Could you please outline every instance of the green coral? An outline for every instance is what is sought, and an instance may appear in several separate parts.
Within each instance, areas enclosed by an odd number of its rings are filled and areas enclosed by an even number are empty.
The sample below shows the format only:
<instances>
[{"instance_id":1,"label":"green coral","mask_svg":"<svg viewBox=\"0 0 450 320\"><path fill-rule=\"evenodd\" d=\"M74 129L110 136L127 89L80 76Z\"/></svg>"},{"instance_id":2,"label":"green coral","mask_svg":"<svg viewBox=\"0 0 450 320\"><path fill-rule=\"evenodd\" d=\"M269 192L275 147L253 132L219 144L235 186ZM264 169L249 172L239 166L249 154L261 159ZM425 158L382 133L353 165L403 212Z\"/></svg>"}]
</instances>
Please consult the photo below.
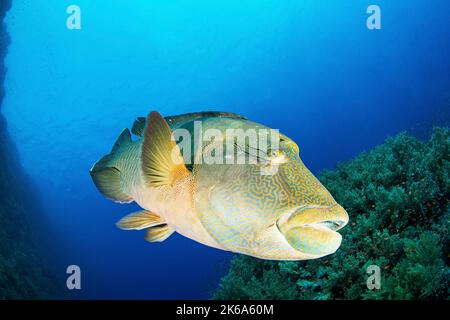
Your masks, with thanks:
<instances>
[{"instance_id":1,"label":"green coral","mask_svg":"<svg viewBox=\"0 0 450 320\"><path fill-rule=\"evenodd\" d=\"M214 299L449 299L449 247L450 213L449 203L450 173L450 134L448 128L435 128L429 142L422 142L404 133L389 139L382 145L357 157L353 160L339 165L336 170L323 172L319 178L339 203L346 208L350 216L350 223L342 230L343 240L340 250L333 255L316 260L293 262L264 261L245 256L237 256L232 260L229 272L221 281L219 287L213 294ZM381 269L381 289L369 290L366 285L368 265L378 265Z\"/></svg>"}]
</instances>

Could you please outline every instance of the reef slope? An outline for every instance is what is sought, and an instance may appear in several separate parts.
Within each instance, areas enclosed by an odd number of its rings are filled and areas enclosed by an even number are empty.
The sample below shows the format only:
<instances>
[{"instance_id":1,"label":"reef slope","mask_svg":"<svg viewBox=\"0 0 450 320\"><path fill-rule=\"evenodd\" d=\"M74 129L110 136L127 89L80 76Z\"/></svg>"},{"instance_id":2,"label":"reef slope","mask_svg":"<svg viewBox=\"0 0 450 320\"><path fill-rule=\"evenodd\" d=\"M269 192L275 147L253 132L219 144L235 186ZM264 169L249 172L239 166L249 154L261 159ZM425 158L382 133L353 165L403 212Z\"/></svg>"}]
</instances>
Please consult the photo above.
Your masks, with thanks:
<instances>
[{"instance_id":1,"label":"reef slope","mask_svg":"<svg viewBox=\"0 0 450 320\"><path fill-rule=\"evenodd\" d=\"M218 288L213 294L214 299L449 299L449 267L450 221L449 194L450 184L450 136L448 128L435 128L429 142L422 142L404 133L389 139L382 145L348 162L340 164L336 170L323 172L319 179L347 210L350 216L350 223L343 231L343 244L336 254L318 260L295 262L275 262L259 260L243 256L237 256L232 260L229 272L222 280ZM381 288L370 291L367 286L367 268L371 265L379 266L381 273Z\"/></svg>"}]
</instances>

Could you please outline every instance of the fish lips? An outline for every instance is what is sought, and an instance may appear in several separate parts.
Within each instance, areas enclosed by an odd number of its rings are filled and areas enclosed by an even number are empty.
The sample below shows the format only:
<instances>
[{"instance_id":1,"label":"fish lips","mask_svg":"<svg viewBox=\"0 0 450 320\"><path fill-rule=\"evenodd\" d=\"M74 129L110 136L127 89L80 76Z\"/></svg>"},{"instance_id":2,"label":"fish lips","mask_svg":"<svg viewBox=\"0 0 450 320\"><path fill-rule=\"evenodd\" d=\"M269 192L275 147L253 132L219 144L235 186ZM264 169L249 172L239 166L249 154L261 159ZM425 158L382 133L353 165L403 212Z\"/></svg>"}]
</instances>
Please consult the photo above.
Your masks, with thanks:
<instances>
[{"instance_id":1,"label":"fish lips","mask_svg":"<svg viewBox=\"0 0 450 320\"><path fill-rule=\"evenodd\" d=\"M298 251L315 257L319 257L334 253L339 247L343 238L337 231L345 226L348 222L348 214L340 205L336 204L332 206L306 205L296 208L277 221L277 227L281 233L292 247Z\"/></svg>"}]
</instances>

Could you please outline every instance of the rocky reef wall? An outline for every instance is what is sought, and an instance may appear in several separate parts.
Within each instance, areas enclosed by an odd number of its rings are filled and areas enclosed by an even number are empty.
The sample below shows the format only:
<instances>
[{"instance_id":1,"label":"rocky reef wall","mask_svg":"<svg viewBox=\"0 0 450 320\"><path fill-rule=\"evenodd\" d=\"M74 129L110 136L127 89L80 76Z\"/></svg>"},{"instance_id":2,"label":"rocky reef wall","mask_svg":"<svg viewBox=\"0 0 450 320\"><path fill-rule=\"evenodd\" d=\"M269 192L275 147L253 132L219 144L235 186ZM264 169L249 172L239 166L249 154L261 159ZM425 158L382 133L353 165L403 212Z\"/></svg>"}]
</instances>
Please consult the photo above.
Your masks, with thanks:
<instances>
[{"instance_id":1,"label":"rocky reef wall","mask_svg":"<svg viewBox=\"0 0 450 320\"><path fill-rule=\"evenodd\" d=\"M54 279L37 249L32 236L32 226L31 219L39 210L37 199L32 196L36 194L31 181L21 167L18 153L7 132L7 123L1 111L2 103L5 93L4 83L6 69L4 61L10 40L4 22L4 18L11 5L11 0L0 0L0 7L0 145L0 263L0 299L31 299L54 298L59 296Z\"/></svg>"}]
</instances>

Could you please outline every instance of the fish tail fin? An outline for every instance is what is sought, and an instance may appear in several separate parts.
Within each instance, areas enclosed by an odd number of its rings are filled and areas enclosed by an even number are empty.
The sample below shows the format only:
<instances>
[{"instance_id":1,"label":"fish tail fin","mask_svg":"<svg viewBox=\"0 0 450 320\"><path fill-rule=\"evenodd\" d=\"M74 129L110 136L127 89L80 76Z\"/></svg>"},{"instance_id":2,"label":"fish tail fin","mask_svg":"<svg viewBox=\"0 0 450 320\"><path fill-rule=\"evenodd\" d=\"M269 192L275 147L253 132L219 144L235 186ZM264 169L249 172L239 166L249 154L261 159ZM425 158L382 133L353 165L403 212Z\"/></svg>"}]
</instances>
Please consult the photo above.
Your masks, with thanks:
<instances>
[{"instance_id":1,"label":"fish tail fin","mask_svg":"<svg viewBox=\"0 0 450 320\"><path fill-rule=\"evenodd\" d=\"M124 129L116 141L110 153L102 158L94 164L90 171L90 174L98 190L107 198L117 202L125 203L133 201L132 197L125 193L122 188L121 177L121 172L115 163L115 160L117 155L123 147L131 143L131 135L129 129Z\"/></svg>"}]
</instances>

